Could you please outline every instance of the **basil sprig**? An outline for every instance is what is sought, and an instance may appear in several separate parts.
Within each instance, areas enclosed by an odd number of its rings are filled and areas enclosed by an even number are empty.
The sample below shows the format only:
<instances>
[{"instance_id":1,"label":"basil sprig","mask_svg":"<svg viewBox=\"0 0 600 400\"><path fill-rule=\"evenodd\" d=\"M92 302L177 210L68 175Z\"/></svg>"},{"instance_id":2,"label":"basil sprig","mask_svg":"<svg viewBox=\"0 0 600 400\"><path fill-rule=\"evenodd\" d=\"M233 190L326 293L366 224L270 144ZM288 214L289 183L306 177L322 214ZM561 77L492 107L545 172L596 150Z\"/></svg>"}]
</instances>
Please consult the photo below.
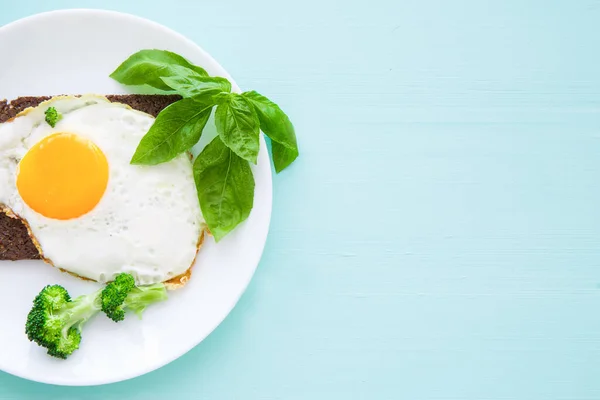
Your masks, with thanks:
<instances>
[{"instance_id":1,"label":"basil sprig","mask_svg":"<svg viewBox=\"0 0 600 400\"><path fill-rule=\"evenodd\" d=\"M199 140L212 111L216 106L215 123L218 134L202 151L195 160L193 168L200 206L209 228L216 241L220 240L248 217L253 206L255 181L249 163L256 164L260 147L259 134L261 129L272 141L271 149L274 166L277 174L288 167L299 155L294 128L290 120L277 104L256 92L231 93L231 84L226 78L209 76L204 69L191 63L180 55L164 50L149 49L137 52L124 61L110 76L124 85L145 85L161 93L168 92L180 94L183 98L167 107L158 115L153 125L140 142L131 160L131 164L154 165L168 161L191 149Z\"/></svg>"}]
</instances>

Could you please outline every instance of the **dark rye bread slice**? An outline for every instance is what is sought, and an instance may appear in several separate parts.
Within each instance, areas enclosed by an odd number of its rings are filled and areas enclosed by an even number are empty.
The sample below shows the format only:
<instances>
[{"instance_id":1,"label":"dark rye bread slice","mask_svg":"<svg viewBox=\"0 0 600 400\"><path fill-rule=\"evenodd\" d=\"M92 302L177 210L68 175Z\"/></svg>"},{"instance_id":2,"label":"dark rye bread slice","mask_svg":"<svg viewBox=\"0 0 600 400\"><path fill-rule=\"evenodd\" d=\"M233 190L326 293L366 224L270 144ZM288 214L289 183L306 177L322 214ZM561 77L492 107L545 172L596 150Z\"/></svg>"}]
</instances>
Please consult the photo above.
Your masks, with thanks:
<instances>
[{"instance_id":1,"label":"dark rye bread slice","mask_svg":"<svg viewBox=\"0 0 600 400\"><path fill-rule=\"evenodd\" d=\"M18 219L12 218L0 211L0 260L13 260L40 259L40 254L29 236L26 226ZM117 102L126 104L135 109L149 114L155 116L167 106L180 99L179 95L134 95L107 95L106 97L112 102ZM0 100L0 123L5 122L14 117L19 113L27 108L37 106L42 102L50 99L50 96L40 96L36 97L20 97L9 102L6 100Z\"/></svg>"}]
</instances>

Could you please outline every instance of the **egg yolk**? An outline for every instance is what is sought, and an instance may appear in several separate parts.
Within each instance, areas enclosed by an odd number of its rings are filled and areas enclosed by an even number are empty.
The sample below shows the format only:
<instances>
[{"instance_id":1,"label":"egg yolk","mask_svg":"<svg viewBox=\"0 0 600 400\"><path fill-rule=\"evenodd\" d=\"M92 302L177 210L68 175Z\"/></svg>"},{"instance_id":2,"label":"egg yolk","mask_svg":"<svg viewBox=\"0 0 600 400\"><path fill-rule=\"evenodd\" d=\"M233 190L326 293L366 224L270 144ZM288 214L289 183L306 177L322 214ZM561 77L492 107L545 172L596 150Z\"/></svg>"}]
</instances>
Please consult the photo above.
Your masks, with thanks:
<instances>
[{"instance_id":1,"label":"egg yolk","mask_svg":"<svg viewBox=\"0 0 600 400\"><path fill-rule=\"evenodd\" d=\"M71 133L56 133L46 137L31 148L20 162L17 178L17 186L19 193L26 204L35 211L49 218L64 220L74 218L87 213L97 205L106 190L109 174L108 164L105 155L94 143L87 139Z\"/></svg>"}]
</instances>

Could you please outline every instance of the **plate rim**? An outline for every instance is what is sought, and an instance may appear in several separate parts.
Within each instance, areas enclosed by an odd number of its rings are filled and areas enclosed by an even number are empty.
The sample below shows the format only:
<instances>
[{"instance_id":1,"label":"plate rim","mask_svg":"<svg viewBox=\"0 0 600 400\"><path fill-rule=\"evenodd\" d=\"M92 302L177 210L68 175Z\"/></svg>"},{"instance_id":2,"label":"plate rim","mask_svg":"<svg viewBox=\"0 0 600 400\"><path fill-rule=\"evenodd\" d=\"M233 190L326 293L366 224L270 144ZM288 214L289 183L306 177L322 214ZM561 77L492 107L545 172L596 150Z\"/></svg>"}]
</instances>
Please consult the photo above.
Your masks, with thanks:
<instances>
[{"instance_id":1,"label":"plate rim","mask_svg":"<svg viewBox=\"0 0 600 400\"><path fill-rule=\"evenodd\" d=\"M30 381L57 386L66 386L77 387L106 385L125 381L140 377L157 370L177 360L195 348L214 332L231 313L247 289L257 269L263 254L270 229L272 214L273 190L273 177L270 153L266 152L266 159L268 163L267 172L267 184L265 190L267 204L266 227L264 237L260 239L261 246L257 254L257 259L247 280L243 283L243 287L227 307L227 311L222 317L218 318L214 324L190 346L165 358L162 362L136 372L125 375L119 379L90 379L82 381L74 381L70 380L58 381L51 379L34 379L23 374L16 370L7 369L4 367L0 370L10 375ZM0 35L7 30L21 25L33 23L38 19L59 16L75 16L83 13L96 15L101 14L108 17L128 19L165 32L195 48L214 67L224 72L223 76L232 82L232 92L242 92L227 70L199 45L189 38L167 26L144 17L124 12L106 9L92 8L65 8L32 14L0 26ZM261 134L260 140L262 145L265 145L264 135Z\"/></svg>"}]
</instances>

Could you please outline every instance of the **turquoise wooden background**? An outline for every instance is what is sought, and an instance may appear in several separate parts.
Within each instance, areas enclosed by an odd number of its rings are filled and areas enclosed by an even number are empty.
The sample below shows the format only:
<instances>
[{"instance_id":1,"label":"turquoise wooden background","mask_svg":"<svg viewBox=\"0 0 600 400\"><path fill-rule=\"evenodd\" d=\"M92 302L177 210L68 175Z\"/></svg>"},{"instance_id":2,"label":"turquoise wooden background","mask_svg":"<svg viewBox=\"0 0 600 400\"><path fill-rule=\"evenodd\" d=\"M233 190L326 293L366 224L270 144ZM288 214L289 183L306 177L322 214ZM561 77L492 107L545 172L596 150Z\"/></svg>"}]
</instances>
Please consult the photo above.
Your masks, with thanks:
<instances>
[{"instance_id":1,"label":"turquoise wooden background","mask_svg":"<svg viewBox=\"0 0 600 400\"><path fill-rule=\"evenodd\" d=\"M297 164L274 180L274 207L270 236L258 272L236 309L208 339L180 360L139 379L99 388L63 388L35 384L0 373L0 399L168 399L437 399L471 400L480 399L600 399L600 67L600 2L596 0L412 0L194 1L0 1L0 24L53 8L102 7L141 15L166 25L193 39L221 62L243 88L255 88L277 100L297 125L302 154Z\"/></svg>"}]
</instances>

